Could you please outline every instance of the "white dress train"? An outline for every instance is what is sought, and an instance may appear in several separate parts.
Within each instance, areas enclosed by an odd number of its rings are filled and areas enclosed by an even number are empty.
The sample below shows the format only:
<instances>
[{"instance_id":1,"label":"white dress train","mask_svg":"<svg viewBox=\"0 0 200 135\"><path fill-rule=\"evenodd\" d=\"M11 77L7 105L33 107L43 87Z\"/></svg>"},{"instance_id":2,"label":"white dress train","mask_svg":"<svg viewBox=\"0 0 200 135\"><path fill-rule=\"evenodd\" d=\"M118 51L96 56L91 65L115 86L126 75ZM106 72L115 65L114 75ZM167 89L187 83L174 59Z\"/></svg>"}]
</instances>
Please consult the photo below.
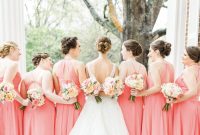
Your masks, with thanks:
<instances>
[{"instance_id":1,"label":"white dress train","mask_svg":"<svg viewBox=\"0 0 200 135\"><path fill-rule=\"evenodd\" d=\"M86 102L78 119L70 133L70 135L129 135L128 131L123 118L123 114L122 113L119 105L117 101L117 99L112 99L109 97L104 96L100 98L102 98L102 102L98 103L96 101L94 97L93 96L89 96L86 98ZM115 73L115 66L113 66L113 70L110 76L114 76L113 73ZM91 73L89 73L90 75L91 77Z\"/></svg>"}]
</instances>

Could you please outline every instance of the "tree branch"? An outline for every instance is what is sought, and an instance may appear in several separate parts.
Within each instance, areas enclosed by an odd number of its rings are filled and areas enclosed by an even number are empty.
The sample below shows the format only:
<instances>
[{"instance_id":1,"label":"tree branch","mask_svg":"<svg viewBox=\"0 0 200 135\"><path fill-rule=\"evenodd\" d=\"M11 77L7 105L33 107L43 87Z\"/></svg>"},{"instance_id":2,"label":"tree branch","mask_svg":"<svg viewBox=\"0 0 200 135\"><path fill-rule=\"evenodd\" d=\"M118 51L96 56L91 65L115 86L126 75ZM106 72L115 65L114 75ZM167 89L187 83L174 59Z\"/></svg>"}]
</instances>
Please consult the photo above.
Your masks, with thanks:
<instances>
[{"instance_id":1,"label":"tree branch","mask_svg":"<svg viewBox=\"0 0 200 135\"><path fill-rule=\"evenodd\" d=\"M154 33L151 32L146 35L153 40L155 40L165 35L166 35L166 28L164 29L159 29L153 32Z\"/></svg>"},{"instance_id":2,"label":"tree branch","mask_svg":"<svg viewBox=\"0 0 200 135\"><path fill-rule=\"evenodd\" d=\"M53 7L53 5L54 5L56 0L53 0L49 8L47 8L44 21L43 25L46 25L48 21L49 17L50 14Z\"/></svg>"},{"instance_id":3,"label":"tree branch","mask_svg":"<svg viewBox=\"0 0 200 135\"><path fill-rule=\"evenodd\" d=\"M115 6L113 4L112 0L106 0L108 1L109 11L110 16L111 20L115 26L118 30L120 32L124 31L123 30L123 29L117 17L116 10L115 11Z\"/></svg>"},{"instance_id":4,"label":"tree branch","mask_svg":"<svg viewBox=\"0 0 200 135\"><path fill-rule=\"evenodd\" d=\"M152 29L156 21L161 8L163 6L164 0L148 0L148 3L147 8L148 6L147 15L147 22L148 20Z\"/></svg>"},{"instance_id":5,"label":"tree branch","mask_svg":"<svg viewBox=\"0 0 200 135\"><path fill-rule=\"evenodd\" d=\"M47 26L47 27L51 27L51 26L53 27L51 28L55 28L59 26L59 25L66 16L66 12L64 13L62 13L61 16L59 16L50 22L49 20ZM65 11L66 10L65 7L66 9L66 4L67 4L66 0L63 0L62 5L62 10ZM53 26L51 25L53 25L55 26Z\"/></svg>"},{"instance_id":6,"label":"tree branch","mask_svg":"<svg viewBox=\"0 0 200 135\"><path fill-rule=\"evenodd\" d=\"M42 2L42 0L38 0L40 1L37 3L36 10L36 14L35 12L36 16L35 14L36 20L35 18L36 22L36 27L39 27L40 25L40 12L39 8Z\"/></svg>"},{"instance_id":7,"label":"tree branch","mask_svg":"<svg viewBox=\"0 0 200 135\"><path fill-rule=\"evenodd\" d=\"M29 21L29 25L32 27L33 26L32 23L31 17L30 17L28 8L26 3L25 2L25 7L27 15Z\"/></svg>"},{"instance_id":8,"label":"tree branch","mask_svg":"<svg viewBox=\"0 0 200 135\"><path fill-rule=\"evenodd\" d=\"M83 0L83 1L89 10L91 14L95 21L96 19L97 23L98 23L103 27L107 29L108 29L108 31L112 33L119 38L120 38L120 34L112 22L109 22L111 21L101 19L99 15L97 13L94 8L89 2L88 0Z\"/></svg>"},{"instance_id":9,"label":"tree branch","mask_svg":"<svg viewBox=\"0 0 200 135\"><path fill-rule=\"evenodd\" d=\"M104 19L108 20L108 16L107 18L106 13L108 5L105 5L104 7L103 16L104 14Z\"/></svg>"}]
</instances>

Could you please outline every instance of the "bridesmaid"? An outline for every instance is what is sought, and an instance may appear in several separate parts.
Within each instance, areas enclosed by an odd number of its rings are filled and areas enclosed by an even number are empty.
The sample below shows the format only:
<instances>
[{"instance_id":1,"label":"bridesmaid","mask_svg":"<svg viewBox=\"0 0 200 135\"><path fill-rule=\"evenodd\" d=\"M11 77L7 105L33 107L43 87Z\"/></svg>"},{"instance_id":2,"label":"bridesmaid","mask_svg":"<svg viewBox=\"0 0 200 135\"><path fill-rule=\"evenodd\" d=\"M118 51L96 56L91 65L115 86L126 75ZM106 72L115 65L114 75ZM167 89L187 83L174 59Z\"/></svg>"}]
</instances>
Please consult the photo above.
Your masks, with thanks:
<instances>
[{"instance_id":1,"label":"bridesmaid","mask_svg":"<svg viewBox=\"0 0 200 135\"><path fill-rule=\"evenodd\" d=\"M6 42L2 44L0 48L0 58L1 56L0 63L0 83L3 82L13 83L15 90L17 94L16 100L15 100L12 102L4 102L4 104L0 103L0 135L22 135L22 126L23 111L22 111L19 109L20 105L20 103L25 106L28 105L28 100L23 100L19 95L18 86L20 82L21 78L18 69L18 61L21 54L19 49L16 43L12 42Z\"/></svg>"},{"instance_id":2,"label":"bridesmaid","mask_svg":"<svg viewBox=\"0 0 200 135\"><path fill-rule=\"evenodd\" d=\"M173 130L173 134L176 135L199 135L200 126L198 122L199 115L200 113L198 109L199 105L198 100L198 92L200 89L200 65L199 67L198 63L200 60L200 50L198 47L190 46L191 47L186 47L183 58L182 57L182 62L185 66L185 68L183 72L180 77L176 80L176 84L177 84L181 87L184 92L183 96L174 101L173 100L174 106L174 113Z\"/></svg>"},{"instance_id":3,"label":"bridesmaid","mask_svg":"<svg viewBox=\"0 0 200 135\"><path fill-rule=\"evenodd\" d=\"M141 135L142 129L142 121L143 105L143 101L142 97L139 97L135 98L135 102L134 102L130 100L129 99L131 92L129 87L125 86L123 94L119 96L118 100L123 113L124 118L130 135ZM147 74L146 69L143 65L136 61L136 57L140 55L142 52L142 48L140 44L136 41L131 39L126 41L125 41L122 46L122 51L121 51L123 58L125 61L122 62L120 66L120 76L122 79L124 81L126 77L135 73L138 73L143 75L144 79L144 84L145 88L144 89L146 88L146 82Z\"/></svg>"},{"instance_id":4,"label":"bridesmaid","mask_svg":"<svg viewBox=\"0 0 200 135\"><path fill-rule=\"evenodd\" d=\"M160 40L153 42L150 46L148 57L150 58L151 62L149 66L148 76L147 81L148 85L148 89L138 94L141 96L146 96L145 98L145 102L143 115L142 134L143 135L171 135L172 133L172 125L171 114L172 109L167 112L166 111L162 111L162 109L166 102L166 100L162 93L160 92L161 90L161 85L164 83L172 83L174 80L174 70L172 65L164 59L164 58L170 54L171 48L171 44L161 40Z\"/></svg>"},{"instance_id":5,"label":"bridesmaid","mask_svg":"<svg viewBox=\"0 0 200 135\"><path fill-rule=\"evenodd\" d=\"M64 55L64 59L63 59L56 63L53 69L54 77L54 81L56 92L59 96L60 94L60 87L63 83L67 83L68 81L72 81L80 88L80 83L86 79L85 66L81 61L76 60L80 53L80 44L77 38L78 37L66 37L62 39L61 44L61 50ZM61 104L57 104L56 107L57 111L56 116L55 135L69 135L69 134L75 123L79 115L81 110L75 110L74 106L73 104L65 105ZM84 92L79 89L79 94L77 98L77 100L83 108L83 106L85 102Z\"/></svg>"},{"instance_id":6,"label":"bridesmaid","mask_svg":"<svg viewBox=\"0 0 200 135\"><path fill-rule=\"evenodd\" d=\"M45 104L39 107L34 108L33 109L31 104L30 104L25 108L24 113L24 135L54 135L55 112L55 106L53 102L51 101L46 97L45 98ZM40 88L44 94L49 92L49 93L53 91L53 81L52 76L50 71L52 66L52 64L51 59L47 53L39 53L33 57L32 61L34 65L36 68L26 74L20 85L21 91L20 91L23 98L27 98L27 91L30 89L36 88Z\"/></svg>"}]
</instances>

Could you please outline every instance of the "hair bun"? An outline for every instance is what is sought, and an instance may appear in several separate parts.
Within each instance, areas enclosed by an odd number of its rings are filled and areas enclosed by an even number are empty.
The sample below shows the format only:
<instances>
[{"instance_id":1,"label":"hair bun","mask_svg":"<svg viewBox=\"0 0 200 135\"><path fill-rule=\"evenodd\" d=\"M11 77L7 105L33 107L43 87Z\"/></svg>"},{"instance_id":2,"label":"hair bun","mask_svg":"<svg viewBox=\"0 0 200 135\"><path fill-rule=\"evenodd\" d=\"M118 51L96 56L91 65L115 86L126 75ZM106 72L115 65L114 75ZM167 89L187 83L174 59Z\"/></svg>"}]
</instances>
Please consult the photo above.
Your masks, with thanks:
<instances>
[{"instance_id":1,"label":"hair bun","mask_svg":"<svg viewBox=\"0 0 200 135\"><path fill-rule=\"evenodd\" d=\"M97 47L98 51L100 51L102 53L106 53L111 47L111 40L107 37L102 37L98 39L96 45L97 43Z\"/></svg>"},{"instance_id":2,"label":"hair bun","mask_svg":"<svg viewBox=\"0 0 200 135\"><path fill-rule=\"evenodd\" d=\"M167 42L163 43L165 44L164 47L164 49L168 49L171 48L171 44Z\"/></svg>"},{"instance_id":3,"label":"hair bun","mask_svg":"<svg viewBox=\"0 0 200 135\"><path fill-rule=\"evenodd\" d=\"M49 54L47 53L37 53L37 54L33 56L32 61L32 62L34 65L35 66L39 65L39 64L41 60L41 59L45 59L49 57Z\"/></svg>"},{"instance_id":4,"label":"hair bun","mask_svg":"<svg viewBox=\"0 0 200 135\"><path fill-rule=\"evenodd\" d=\"M159 50L161 56L164 57L169 55L171 51L171 44L165 41L161 40L158 40L154 42L151 44L151 46L153 49L154 50Z\"/></svg>"},{"instance_id":5,"label":"hair bun","mask_svg":"<svg viewBox=\"0 0 200 135\"><path fill-rule=\"evenodd\" d=\"M61 49L63 54L68 54L70 49L72 48L76 48L78 38L76 37L64 37L61 41Z\"/></svg>"},{"instance_id":6,"label":"hair bun","mask_svg":"<svg viewBox=\"0 0 200 135\"><path fill-rule=\"evenodd\" d=\"M140 56L138 55L142 54L142 50L143 52L142 47L136 40L130 39L125 41L124 41L123 45L125 46L127 51L131 51L133 56Z\"/></svg>"},{"instance_id":7,"label":"hair bun","mask_svg":"<svg viewBox=\"0 0 200 135\"><path fill-rule=\"evenodd\" d=\"M3 58L7 56L10 52L10 48L14 48L18 46L17 45L15 42L11 41L7 41L7 42L1 44L0 47L0 57Z\"/></svg>"}]
</instances>

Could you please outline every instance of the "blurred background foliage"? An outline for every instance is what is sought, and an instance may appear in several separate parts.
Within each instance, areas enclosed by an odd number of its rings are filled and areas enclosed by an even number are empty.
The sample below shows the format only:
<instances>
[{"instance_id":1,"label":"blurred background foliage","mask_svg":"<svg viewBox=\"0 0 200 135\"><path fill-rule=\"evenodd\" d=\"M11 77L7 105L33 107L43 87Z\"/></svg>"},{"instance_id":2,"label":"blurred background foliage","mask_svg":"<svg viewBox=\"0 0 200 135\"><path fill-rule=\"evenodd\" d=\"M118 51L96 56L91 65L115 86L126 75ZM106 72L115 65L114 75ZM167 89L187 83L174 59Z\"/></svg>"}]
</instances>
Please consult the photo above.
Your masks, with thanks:
<instances>
[{"instance_id":1,"label":"blurred background foliage","mask_svg":"<svg viewBox=\"0 0 200 135\"><path fill-rule=\"evenodd\" d=\"M27 71L34 69L33 65L31 61L35 53L41 52L45 52L49 53L55 63L64 56L60 53L60 42L63 37L68 36L77 36L80 42L81 46L81 54L79 59L85 63L97 57L98 53L97 54L95 43L98 37L103 36L107 36L111 38L112 42L112 48L109 54L109 56L114 63L119 63L120 59L121 41L120 39L109 32L104 28L99 25L92 17L90 13L85 5L82 1L78 0L25 0L26 26L26 45ZM97 12L103 16L103 8L106 3L106 0L101 0L101 2L97 1L91 1Z\"/></svg>"}]
</instances>

